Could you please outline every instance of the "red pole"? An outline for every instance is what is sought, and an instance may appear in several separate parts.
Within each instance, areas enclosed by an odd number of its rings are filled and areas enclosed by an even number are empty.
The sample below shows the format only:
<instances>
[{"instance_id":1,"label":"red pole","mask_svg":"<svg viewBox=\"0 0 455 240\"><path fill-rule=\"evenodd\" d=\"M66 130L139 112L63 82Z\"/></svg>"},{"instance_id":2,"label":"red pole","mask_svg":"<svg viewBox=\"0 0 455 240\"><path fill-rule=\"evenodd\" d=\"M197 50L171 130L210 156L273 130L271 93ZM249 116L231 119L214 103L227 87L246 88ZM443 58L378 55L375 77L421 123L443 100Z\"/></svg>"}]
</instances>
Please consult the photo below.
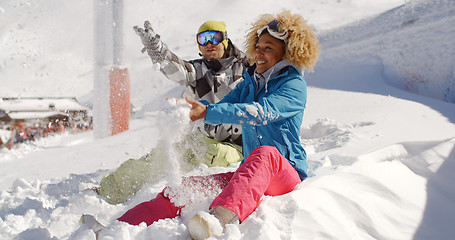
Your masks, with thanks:
<instances>
[{"instance_id":1,"label":"red pole","mask_svg":"<svg viewBox=\"0 0 455 240\"><path fill-rule=\"evenodd\" d=\"M112 67L110 71L110 101L111 115L112 131L112 135L125 131L129 129L130 107L130 81L127 67L124 69L120 69L117 67Z\"/></svg>"}]
</instances>

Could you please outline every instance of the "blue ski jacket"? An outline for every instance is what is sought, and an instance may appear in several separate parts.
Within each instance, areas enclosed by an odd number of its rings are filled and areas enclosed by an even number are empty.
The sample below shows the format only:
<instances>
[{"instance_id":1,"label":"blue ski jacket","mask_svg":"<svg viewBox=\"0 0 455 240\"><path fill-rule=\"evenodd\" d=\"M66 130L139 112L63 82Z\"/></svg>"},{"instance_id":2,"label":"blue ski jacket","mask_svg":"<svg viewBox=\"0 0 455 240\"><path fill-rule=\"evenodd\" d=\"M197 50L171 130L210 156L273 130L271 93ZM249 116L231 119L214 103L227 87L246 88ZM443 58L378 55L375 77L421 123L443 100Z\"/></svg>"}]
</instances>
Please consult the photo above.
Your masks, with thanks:
<instances>
[{"instance_id":1,"label":"blue ski jacket","mask_svg":"<svg viewBox=\"0 0 455 240\"><path fill-rule=\"evenodd\" d=\"M254 149L260 146L275 146L279 151L290 163L296 170L302 180L306 178L308 166L306 160L306 152L301 144L299 135L306 103L307 91L306 83L299 70L290 65L281 69L277 76L273 77L264 85L258 89L257 83L254 78L255 65L242 75L245 80L237 85L235 89L218 103L207 105L207 111L205 122L211 124L227 123L234 124L240 124L242 127L243 139L243 154L245 159Z\"/></svg>"}]
</instances>

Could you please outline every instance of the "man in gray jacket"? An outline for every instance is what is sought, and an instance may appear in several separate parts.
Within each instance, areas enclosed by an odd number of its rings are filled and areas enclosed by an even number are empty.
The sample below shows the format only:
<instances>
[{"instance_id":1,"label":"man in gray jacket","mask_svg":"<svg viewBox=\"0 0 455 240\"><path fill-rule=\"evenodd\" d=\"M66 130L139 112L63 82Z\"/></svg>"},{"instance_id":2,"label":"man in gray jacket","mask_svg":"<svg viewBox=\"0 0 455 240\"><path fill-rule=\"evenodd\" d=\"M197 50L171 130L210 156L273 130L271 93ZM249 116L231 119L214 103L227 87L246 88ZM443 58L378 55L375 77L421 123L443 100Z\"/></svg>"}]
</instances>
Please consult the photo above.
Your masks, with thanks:
<instances>
[{"instance_id":1,"label":"man in gray jacket","mask_svg":"<svg viewBox=\"0 0 455 240\"><path fill-rule=\"evenodd\" d=\"M134 27L135 31L140 36L145 49L154 63L159 63L161 72L169 79L189 88L197 100L205 100L210 103L216 103L233 90L238 83L242 80L242 74L250 66L244 53L237 49L227 37L227 33L224 22L208 21L201 25L198 31L197 40L202 57L201 59L186 61L181 59L169 50L167 46L160 41L160 36L153 31L150 22L146 21L144 24L144 28ZM205 131L209 136L219 141L226 142L232 142L241 145L241 129L239 126L225 125L205 125Z\"/></svg>"},{"instance_id":2,"label":"man in gray jacket","mask_svg":"<svg viewBox=\"0 0 455 240\"><path fill-rule=\"evenodd\" d=\"M145 21L144 28L134 27L144 46L143 51L147 51L153 63L159 63L161 72L169 79L186 87L196 100L205 101L209 103L216 103L233 90L237 84L243 80L242 75L249 66L249 62L245 54L235 47L227 36L226 26L225 22L209 21L202 24L199 29L196 38L202 58L189 61L183 60L173 53L161 40L159 35L155 33L149 21ZM161 178L163 173L155 172L162 167L162 150L158 147L140 159L131 159L125 162L115 171L107 175L101 180L100 187L96 189L99 194L105 198L107 202L114 204L125 202L130 195L135 195L147 180ZM202 161L209 166L225 166L243 159L241 147L242 142L241 127L237 125L227 124L220 124L216 125L204 124L203 132L205 137L199 138L207 146ZM182 156L189 157L188 150L182 149Z\"/></svg>"}]
</instances>

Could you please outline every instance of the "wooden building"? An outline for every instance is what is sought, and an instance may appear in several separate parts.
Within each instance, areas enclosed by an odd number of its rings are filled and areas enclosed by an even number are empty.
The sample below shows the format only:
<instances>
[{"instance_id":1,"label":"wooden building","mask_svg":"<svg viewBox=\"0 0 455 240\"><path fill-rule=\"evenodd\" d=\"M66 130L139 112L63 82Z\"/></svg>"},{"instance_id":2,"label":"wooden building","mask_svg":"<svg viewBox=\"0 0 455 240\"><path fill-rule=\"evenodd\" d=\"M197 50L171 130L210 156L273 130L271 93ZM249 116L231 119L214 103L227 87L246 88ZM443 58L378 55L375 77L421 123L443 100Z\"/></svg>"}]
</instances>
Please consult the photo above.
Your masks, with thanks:
<instances>
[{"instance_id":1,"label":"wooden building","mask_svg":"<svg viewBox=\"0 0 455 240\"><path fill-rule=\"evenodd\" d=\"M26 125L39 125L48 124L54 122L62 121L67 123L70 122L77 124L82 123L87 123L91 121L89 114L89 109L81 105L76 98L72 97L49 98L43 97L23 97L19 98L0 98L0 122L3 126L18 123L22 123Z\"/></svg>"}]
</instances>

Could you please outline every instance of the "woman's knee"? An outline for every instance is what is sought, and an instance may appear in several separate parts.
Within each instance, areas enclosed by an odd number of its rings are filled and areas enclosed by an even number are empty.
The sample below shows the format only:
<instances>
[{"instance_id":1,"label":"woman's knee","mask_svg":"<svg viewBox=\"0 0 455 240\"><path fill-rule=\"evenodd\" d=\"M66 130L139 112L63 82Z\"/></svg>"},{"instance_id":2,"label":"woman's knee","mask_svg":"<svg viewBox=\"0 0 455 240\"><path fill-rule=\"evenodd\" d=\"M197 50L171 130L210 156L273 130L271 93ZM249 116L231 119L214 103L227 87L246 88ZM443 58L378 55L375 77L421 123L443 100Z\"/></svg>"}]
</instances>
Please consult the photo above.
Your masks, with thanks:
<instances>
[{"instance_id":1,"label":"woman's knee","mask_svg":"<svg viewBox=\"0 0 455 240\"><path fill-rule=\"evenodd\" d=\"M278 151L276 147L272 146L263 145L265 146L260 146L256 148L252 151L252 153L257 152L261 153L265 152L269 153L267 152L276 152Z\"/></svg>"},{"instance_id":2,"label":"woman's knee","mask_svg":"<svg viewBox=\"0 0 455 240\"><path fill-rule=\"evenodd\" d=\"M254 161L264 161L271 160L271 158L277 154L280 154L276 147L270 146L259 146L253 150L245 160L245 162Z\"/></svg>"}]
</instances>

